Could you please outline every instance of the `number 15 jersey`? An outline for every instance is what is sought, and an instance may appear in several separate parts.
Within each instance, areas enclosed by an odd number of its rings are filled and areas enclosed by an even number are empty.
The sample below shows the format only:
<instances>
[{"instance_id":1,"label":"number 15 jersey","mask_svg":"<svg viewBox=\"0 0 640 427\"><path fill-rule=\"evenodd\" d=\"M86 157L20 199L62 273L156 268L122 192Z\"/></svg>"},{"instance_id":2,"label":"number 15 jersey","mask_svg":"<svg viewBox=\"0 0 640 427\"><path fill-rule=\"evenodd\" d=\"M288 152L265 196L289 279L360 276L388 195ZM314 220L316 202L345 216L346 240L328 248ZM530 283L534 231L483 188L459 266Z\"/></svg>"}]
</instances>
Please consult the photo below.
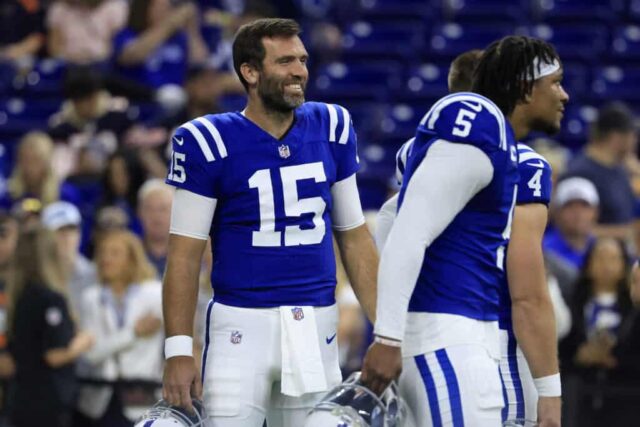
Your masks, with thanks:
<instances>
[{"instance_id":1,"label":"number 15 jersey","mask_svg":"<svg viewBox=\"0 0 640 427\"><path fill-rule=\"evenodd\" d=\"M214 262L211 278L215 300L226 305L245 307L274 307L284 305L328 306L335 302L335 259L333 250L331 213L333 206L331 194L332 185L355 174L358 169L355 135L347 109L336 105L308 102L295 110L295 117L291 129L280 139L276 139L238 112L203 116L186 123L177 129L172 139L173 151L167 183L217 201L212 227L210 232Z\"/></svg>"}]
</instances>

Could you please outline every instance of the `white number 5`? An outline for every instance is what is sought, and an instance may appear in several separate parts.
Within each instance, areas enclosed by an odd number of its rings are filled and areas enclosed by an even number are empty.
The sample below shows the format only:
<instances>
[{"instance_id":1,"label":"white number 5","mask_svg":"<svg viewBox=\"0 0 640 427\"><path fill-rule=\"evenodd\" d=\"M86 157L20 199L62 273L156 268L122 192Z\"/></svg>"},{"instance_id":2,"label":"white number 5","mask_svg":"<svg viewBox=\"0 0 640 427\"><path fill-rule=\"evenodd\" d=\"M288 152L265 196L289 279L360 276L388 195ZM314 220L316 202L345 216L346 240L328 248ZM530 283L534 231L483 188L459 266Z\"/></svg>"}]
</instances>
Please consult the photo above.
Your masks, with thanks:
<instances>
[{"instance_id":1,"label":"white number 5","mask_svg":"<svg viewBox=\"0 0 640 427\"><path fill-rule=\"evenodd\" d=\"M186 154L177 152L174 151L171 158L169 174L168 175L168 179L177 183L184 183L186 180L186 172L183 164L186 159Z\"/></svg>"},{"instance_id":2,"label":"white number 5","mask_svg":"<svg viewBox=\"0 0 640 427\"><path fill-rule=\"evenodd\" d=\"M455 122L455 126L453 127L452 134L456 136L462 137L466 137L469 135L472 125L470 121L476 118L477 114L471 111L464 109L460 109Z\"/></svg>"}]
</instances>

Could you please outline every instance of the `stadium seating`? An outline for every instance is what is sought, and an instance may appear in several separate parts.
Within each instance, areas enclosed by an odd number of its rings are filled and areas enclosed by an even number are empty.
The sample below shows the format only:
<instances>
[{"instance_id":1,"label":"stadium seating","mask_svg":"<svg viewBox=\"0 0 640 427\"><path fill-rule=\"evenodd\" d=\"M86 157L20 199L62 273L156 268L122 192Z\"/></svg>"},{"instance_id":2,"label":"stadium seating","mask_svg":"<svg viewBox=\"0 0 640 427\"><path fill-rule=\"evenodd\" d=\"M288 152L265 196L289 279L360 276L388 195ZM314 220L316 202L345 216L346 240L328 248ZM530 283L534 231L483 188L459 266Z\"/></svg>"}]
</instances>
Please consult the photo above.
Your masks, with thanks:
<instances>
[{"instance_id":1,"label":"stadium seating","mask_svg":"<svg viewBox=\"0 0 640 427\"><path fill-rule=\"evenodd\" d=\"M434 26L430 36L430 54L440 57L450 59L465 51L472 49L482 49L492 42L514 32L514 27L509 25L462 25L455 23L448 23Z\"/></svg>"},{"instance_id":2,"label":"stadium seating","mask_svg":"<svg viewBox=\"0 0 640 427\"><path fill-rule=\"evenodd\" d=\"M409 21L403 23L377 24L365 21L357 21L349 26L343 37L344 57L353 60L357 58L386 59L409 59L418 52L422 52L424 48L424 40L423 36L424 28L419 22Z\"/></svg>"},{"instance_id":3,"label":"stadium seating","mask_svg":"<svg viewBox=\"0 0 640 427\"><path fill-rule=\"evenodd\" d=\"M554 45L558 53L563 60L580 60L590 63L594 63L602 57L608 46L608 30L606 26L600 24L568 25L557 25L553 26L544 24L539 24L528 29L529 35L542 39Z\"/></svg>"},{"instance_id":4,"label":"stadium seating","mask_svg":"<svg viewBox=\"0 0 640 427\"><path fill-rule=\"evenodd\" d=\"M628 66L624 67L616 66L600 66L595 69L591 90L595 100L603 101L616 99L631 102L640 102L640 69L634 66Z\"/></svg>"}]
</instances>

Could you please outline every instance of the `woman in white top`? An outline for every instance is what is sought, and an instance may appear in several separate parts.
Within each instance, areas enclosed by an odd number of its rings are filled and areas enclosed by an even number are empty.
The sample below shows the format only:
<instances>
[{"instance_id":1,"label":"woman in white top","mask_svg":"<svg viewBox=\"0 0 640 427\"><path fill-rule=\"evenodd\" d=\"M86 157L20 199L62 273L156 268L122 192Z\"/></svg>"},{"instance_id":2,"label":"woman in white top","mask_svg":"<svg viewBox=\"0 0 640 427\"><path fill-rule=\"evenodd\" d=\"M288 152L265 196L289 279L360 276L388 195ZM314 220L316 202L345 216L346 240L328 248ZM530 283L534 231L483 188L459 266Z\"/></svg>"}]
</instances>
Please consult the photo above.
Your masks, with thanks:
<instances>
[{"instance_id":1,"label":"woman in white top","mask_svg":"<svg viewBox=\"0 0 640 427\"><path fill-rule=\"evenodd\" d=\"M118 230L107 234L99 241L95 258L100 283L85 290L82 297L81 327L95 335L97 344L86 355L80 376L109 381L138 379L160 381L161 377L163 357L162 352L163 335L161 329L162 310L161 303L161 284L156 278L156 273L146 256L140 240L131 232ZM122 399L127 390L105 386L86 385L81 390L78 407L81 416L90 418L95 425L113 427L134 425L130 419L135 419L136 413L126 414Z\"/></svg>"}]
</instances>

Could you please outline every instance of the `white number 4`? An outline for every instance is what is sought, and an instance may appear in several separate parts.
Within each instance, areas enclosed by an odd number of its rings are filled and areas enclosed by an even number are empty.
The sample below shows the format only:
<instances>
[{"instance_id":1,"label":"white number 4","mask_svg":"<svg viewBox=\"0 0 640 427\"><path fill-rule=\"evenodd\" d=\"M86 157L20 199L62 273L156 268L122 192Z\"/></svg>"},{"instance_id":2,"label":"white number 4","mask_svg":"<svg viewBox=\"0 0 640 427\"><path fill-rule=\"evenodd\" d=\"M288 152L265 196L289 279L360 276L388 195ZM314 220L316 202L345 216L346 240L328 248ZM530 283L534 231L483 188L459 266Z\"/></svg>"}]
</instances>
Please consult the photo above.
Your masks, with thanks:
<instances>
[{"instance_id":1,"label":"white number 4","mask_svg":"<svg viewBox=\"0 0 640 427\"><path fill-rule=\"evenodd\" d=\"M542 169L536 171L536 172L533 176L528 182L527 184L530 189L534 190L533 196L537 197L541 197L541 189L542 187L541 182L541 178L543 171Z\"/></svg>"},{"instance_id":2,"label":"white number 4","mask_svg":"<svg viewBox=\"0 0 640 427\"><path fill-rule=\"evenodd\" d=\"M168 179L177 183L184 183L186 180L186 172L183 164L186 159L186 154L173 151L171 160L169 173L168 175Z\"/></svg>"},{"instance_id":3,"label":"white number 4","mask_svg":"<svg viewBox=\"0 0 640 427\"><path fill-rule=\"evenodd\" d=\"M470 133L471 127L472 125L470 120L474 120L476 118L477 114L471 111L464 109L460 109L455 122L455 126L453 127L452 134L456 136L463 137L467 137Z\"/></svg>"}]
</instances>

